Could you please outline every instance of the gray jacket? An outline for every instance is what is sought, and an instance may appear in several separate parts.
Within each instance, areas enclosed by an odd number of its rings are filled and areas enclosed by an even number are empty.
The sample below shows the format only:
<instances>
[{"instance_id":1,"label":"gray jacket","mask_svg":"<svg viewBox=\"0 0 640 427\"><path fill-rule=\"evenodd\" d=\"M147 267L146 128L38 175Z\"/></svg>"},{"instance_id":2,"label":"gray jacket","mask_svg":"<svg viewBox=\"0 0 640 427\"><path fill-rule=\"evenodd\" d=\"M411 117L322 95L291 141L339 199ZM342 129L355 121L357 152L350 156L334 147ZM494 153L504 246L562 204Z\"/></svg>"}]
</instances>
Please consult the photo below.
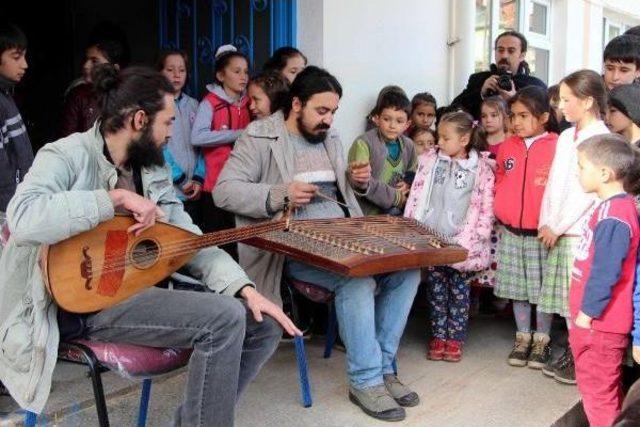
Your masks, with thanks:
<instances>
[{"instance_id":1,"label":"gray jacket","mask_svg":"<svg viewBox=\"0 0 640 427\"><path fill-rule=\"evenodd\" d=\"M52 244L91 229L114 216L114 208L108 194L117 182L116 168L103 155L104 141L96 125L85 133L77 133L53 143L45 145L38 153L32 167L9 204L7 214L12 235L0 258L0 377L14 398L22 407L40 413L47 400L57 356L59 333L57 325L57 309L46 290L38 263L39 247L43 244ZM241 268L223 251L216 247L200 250L187 266L191 274L214 291L233 296L243 285L252 283ZM144 196L156 202L164 212L169 222L199 234L199 230L184 211L181 202L176 198L167 168L154 167L142 169L141 173Z\"/></svg>"},{"instance_id":2,"label":"gray jacket","mask_svg":"<svg viewBox=\"0 0 640 427\"><path fill-rule=\"evenodd\" d=\"M294 167L294 155L293 146L289 141L282 112L277 112L267 118L252 122L239 137L231 154L222 171L213 194L215 204L219 207L235 213L237 226L241 226L267 219L273 216L270 212L281 214L288 184L293 181ZM274 302L281 303L280 294L280 287L285 256L239 244L240 264L257 286L258 291ZM358 205L355 195L347 179L343 146L336 132L330 131L324 143L331 163L336 174L338 188L347 204L353 207L350 211L351 217L362 216L362 212ZM271 209L266 209L269 200Z\"/></svg>"}]
</instances>

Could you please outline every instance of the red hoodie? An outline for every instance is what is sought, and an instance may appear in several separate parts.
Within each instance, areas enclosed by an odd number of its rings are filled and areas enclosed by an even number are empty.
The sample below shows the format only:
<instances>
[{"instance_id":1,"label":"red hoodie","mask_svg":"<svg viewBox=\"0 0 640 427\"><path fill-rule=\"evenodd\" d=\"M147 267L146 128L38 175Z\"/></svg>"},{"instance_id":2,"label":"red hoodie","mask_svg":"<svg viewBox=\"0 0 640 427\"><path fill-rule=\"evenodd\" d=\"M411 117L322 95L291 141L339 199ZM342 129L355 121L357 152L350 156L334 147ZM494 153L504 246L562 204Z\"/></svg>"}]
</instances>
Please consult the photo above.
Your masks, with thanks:
<instances>
[{"instance_id":1,"label":"red hoodie","mask_svg":"<svg viewBox=\"0 0 640 427\"><path fill-rule=\"evenodd\" d=\"M523 139L516 136L508 137L500 146L496 160L497 166L495 187L494 210L496 218L503 224L517 229L533 231L537 230L542 200L548 176L555 152L558 135L554 133L546 133L536 139L528 150Z\"/></svg>"},{"instance_id":2,"label":"red hoodie","mask_svg":"<svg viewBox=\"0 0 640 427\"><path fill-rule=\"evenodd\" d=\"M231 104L217 96L215 93L211 92L206 95L204 99L210 103L213 111L213 116L211 126L211 130L238 130L246 128L251 120L249 108L250 101L248 96L243 96L239 103ZM202 150L205 162L206 174L203 187L203 191L212 192L219 175L233 148L233 144L227 144L221 146L206 148Z\"/></svg>"}]
</instances>

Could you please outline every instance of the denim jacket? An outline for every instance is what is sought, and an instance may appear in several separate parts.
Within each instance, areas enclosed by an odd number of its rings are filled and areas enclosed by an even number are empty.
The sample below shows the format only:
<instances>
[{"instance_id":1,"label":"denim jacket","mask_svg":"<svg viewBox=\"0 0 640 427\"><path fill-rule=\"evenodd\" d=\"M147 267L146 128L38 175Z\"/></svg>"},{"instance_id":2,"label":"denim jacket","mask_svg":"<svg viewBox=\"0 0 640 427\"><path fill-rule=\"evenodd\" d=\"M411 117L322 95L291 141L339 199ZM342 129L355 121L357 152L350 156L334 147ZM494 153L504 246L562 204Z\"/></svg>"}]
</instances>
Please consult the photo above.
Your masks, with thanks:
<instances>
[{"instance_id":1,"label":"denim jacket","mask_svg":"<svg viewBox=\"0 0 640 427\"><path fill-rule=\"evenodd\" d=\"M9 204L7 214L11 235L0 259L0 379L6 386L15 400L24 408L38 413L42 411L49 394L54 367L56 363L59 338L56 307L46 290L38 260L40 245L53 244L95 227L101 222L113 218L115 210L107 192L114 188L117 180L116 168L103 155L104 141L96 123L91 129L46 145L38 153L32 167ZM232 296L246 284L253 285L243 270L223 250L213 247L199 251L186 266L194 277L207 285L212 291ZM142 168L141 174L144 196L154 201L164 211L167 221L197 234L201 233L184 211L181 203L175 195L168 168L162 167Z\"/></svg>"}]
</instances>

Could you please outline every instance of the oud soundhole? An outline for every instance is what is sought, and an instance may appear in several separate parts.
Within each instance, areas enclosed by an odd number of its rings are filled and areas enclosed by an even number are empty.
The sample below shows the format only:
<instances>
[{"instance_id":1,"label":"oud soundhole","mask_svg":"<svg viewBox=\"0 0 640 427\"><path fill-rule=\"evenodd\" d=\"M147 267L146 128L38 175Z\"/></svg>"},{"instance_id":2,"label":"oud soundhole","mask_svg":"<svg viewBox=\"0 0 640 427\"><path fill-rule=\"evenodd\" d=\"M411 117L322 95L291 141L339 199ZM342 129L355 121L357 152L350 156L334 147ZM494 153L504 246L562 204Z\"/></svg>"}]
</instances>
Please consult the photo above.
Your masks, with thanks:
<instances>
[{"instance_id":1,"label":"oud soundhole","mask_svg":"<svg viewBox=\"0 0 640 427\"><path fill-rule=\"evenodd\" d=\"M145 239L135 244L131 253L131 258L134 266L140 269L144 269L149 267L156 263L159 257L160 247L156 241L149 239Z\"/></svg>"}]
</instances>

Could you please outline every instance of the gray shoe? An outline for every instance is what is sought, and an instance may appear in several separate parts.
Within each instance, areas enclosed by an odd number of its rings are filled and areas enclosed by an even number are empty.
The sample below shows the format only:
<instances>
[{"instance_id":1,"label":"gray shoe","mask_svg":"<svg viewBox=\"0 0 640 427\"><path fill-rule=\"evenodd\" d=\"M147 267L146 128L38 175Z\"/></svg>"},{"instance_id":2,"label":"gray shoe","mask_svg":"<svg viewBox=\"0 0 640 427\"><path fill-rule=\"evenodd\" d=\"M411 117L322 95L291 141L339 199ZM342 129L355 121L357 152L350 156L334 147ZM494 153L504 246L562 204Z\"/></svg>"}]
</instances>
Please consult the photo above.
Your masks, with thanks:
<instances>
[{"instance_id":1,"label":"gray shoe","mask_svg":"<svg viewBox=\"0 0 640 427\"><path fill-rule=\"evenodd\" d=\"M413 391L400 382L396 375L392 374L385 374L383 377L386 388L389 393L401 407L412 407L418 405L419 401L419 397L417 393Z\"/></svg>"},{"instance_id":2,"label":"gray shoe","mask_svg":"<svg viewBox=\"0 0 640 427\"><path fill-rule=\"evenodd\" d=\"M353 403L357 405L368 415L374 418L384 421L401 421L405 419L406 414L404 408L400 407L387 390L384 384L379 385L362 389L349 388L349 398Z\"/></svg>"}]
</instances>

